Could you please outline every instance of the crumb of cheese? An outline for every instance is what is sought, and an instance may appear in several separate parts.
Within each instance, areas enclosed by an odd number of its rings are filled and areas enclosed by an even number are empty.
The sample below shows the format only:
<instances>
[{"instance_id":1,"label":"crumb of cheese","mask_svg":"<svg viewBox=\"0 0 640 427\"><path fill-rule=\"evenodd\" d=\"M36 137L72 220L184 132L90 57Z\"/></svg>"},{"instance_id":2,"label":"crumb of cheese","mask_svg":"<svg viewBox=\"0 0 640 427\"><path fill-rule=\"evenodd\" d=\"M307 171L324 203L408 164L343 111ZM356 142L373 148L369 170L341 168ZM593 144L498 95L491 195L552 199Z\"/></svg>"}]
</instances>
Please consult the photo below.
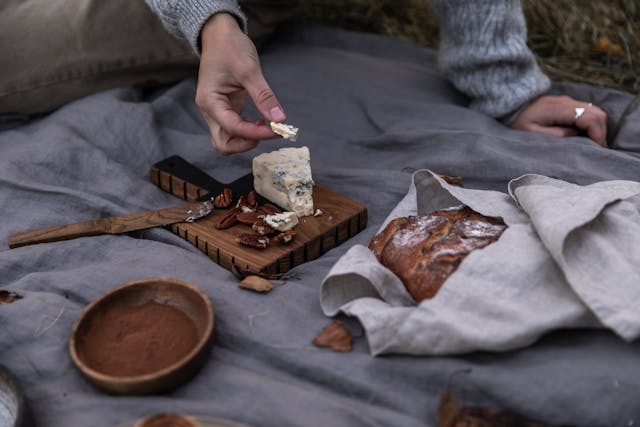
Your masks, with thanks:
<instances>
[{"instance_id":1,"label":"crumb of cheese","mask_svg":"<svg viewBox=\"0 0 640 427\"><path fill-rule=\"evenodd\" d=\"M282 123L270 122L270 126L273 132L281 136L285 139L295 142L297 138L297 134L299 129L293 126L286 124Z\"/></svg>"}]
</instances>

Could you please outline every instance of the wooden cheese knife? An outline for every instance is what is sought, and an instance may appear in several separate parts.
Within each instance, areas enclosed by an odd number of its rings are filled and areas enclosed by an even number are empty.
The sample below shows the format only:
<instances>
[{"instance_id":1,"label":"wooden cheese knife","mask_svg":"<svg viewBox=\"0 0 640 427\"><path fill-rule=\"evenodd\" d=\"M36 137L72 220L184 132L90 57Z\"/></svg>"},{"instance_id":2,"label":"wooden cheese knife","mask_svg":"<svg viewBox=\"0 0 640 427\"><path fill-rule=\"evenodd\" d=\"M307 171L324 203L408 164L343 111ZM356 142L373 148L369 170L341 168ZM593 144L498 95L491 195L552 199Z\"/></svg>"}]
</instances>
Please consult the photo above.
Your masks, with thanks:
<instances>
[{"instance_id":1,"label":"wooden cheese knife","mask_svg":"<svg viewBox=\"0 0 640 427\"><path fill-rule=\"evenodd\" d=\"M17 233L10 236L9 243L9 248L15 248L32 244L67 240L75 238L105 234L118 234L160 226L164 226L181 222L190 222L207 215L212 211L211 197L221 193L226 188L230 188L236 196L246 194L253 189L253 174L248 174L230 183L226 184L216 180L195 166L178 156L173 156L153 165L150 171L152 181L166 191L191 203L169 208L121 216L97 219L64 225L50 227ZM256 196L259 203L266 202L261 196Z\"/></svg>"},{"instance_id":2,"label":"wooden cheese knife","mask_svg":"<svg viewBox=\"0 0 640 427\"><path fill-rule=\"evenodd\" d=\"M105 234L118 234L186 221L190 222L207 215L212 211L212 204L208 201L203 202L189 203L163 209L120 216L96 219L64 225L48 227L34 230L16 233L9 237L9 249L39 243L43 243L67 240L75 238Z\"/></svg>"}]
</instances>

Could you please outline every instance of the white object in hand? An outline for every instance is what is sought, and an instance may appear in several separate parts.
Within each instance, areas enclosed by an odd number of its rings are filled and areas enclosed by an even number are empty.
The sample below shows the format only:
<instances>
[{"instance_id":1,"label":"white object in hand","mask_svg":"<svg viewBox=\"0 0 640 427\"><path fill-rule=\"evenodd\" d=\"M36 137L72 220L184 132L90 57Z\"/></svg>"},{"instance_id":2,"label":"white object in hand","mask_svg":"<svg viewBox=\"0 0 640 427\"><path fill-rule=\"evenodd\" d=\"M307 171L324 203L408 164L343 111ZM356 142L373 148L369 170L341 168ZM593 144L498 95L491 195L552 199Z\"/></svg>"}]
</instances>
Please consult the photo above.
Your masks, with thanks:
<instances>
[{"instance_id":1,"label":"white object in hand","mask_svg":"<svg viewBox=\"0 0 640 427\"><path fill-rule=\"evenodd\" d=\"M270 126L273 132L281 136L285 139L295 142L297 138L297 134L299 129L293 126L287 124L274 122L270 122Z\"/></svg>"}]
</instances>

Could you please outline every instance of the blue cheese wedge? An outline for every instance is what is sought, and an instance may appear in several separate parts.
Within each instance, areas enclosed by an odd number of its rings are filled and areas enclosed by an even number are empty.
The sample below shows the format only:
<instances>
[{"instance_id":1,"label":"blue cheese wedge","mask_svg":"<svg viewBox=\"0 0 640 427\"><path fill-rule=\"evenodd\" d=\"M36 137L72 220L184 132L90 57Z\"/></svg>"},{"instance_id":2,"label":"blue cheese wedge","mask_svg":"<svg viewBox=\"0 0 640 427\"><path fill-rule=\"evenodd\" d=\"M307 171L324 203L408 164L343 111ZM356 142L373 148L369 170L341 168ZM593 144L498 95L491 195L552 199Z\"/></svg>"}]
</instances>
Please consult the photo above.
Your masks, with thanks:
<instances>
[{"instance_id":1,"label":"blue cheese wedge","mask_svg":"<svg viewBox=\"0 0 640 427\"><path fill-rule=\"evenodd\" d=\"M272 215L268 215L264 217L264 221L273 229L282 232L290 230L298 224L298 215L294 212L283 212L276 214Z\"/></svg>"},{"instance_id":2,"label":"blue cheese wedge","mask_svg":"<svg viewBox=\"0 0 640 427\"><path fill-rule=\"evenodd\" d=\"M287 211L295 212L298 217L313 215L314 211L312 189L314 184L311 173L310 160L310 155L308 147L292 148L288 147L254 157L252 166L254 178L254 188L256 192Z\"/></svg>"},{"instance_id":3,"label":"blue cheese wedge","mask_svg":"<svg viewBox=\"0 0 640 427\"><path fill-rule=\"evenodd\" d=\"M274 122L270 122L270 126L273 132L281 136L285 139L295 142L297 138L297 134L299 129L293 126L287 124Z\"/></svg>"}]
</instances>

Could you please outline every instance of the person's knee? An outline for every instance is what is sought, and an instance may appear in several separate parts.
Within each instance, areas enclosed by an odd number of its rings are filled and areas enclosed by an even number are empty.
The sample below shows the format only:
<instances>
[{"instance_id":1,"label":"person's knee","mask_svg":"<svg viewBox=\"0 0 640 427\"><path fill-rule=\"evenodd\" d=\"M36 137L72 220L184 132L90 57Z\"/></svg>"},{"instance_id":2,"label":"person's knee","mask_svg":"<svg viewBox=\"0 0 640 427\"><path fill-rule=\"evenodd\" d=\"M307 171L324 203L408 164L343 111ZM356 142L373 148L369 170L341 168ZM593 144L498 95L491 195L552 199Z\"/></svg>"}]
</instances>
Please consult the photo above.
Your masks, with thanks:
<instances>
[{"instance_id":1,"label":"person's knee","mask_svg":"<svg viewBox=\"0 0 640 427\"><path fill-rule=\"evenodd\" d=\"M0 113L26 113L47 112L75 99L111 87L142 85L151 82L168 83L196 73L198 60L187 43L170 35L143 1L119 0L104 1L100 0L5 0L0 7L0 55L8 59L0 69Z\"/></svg>"}]
</instances>

